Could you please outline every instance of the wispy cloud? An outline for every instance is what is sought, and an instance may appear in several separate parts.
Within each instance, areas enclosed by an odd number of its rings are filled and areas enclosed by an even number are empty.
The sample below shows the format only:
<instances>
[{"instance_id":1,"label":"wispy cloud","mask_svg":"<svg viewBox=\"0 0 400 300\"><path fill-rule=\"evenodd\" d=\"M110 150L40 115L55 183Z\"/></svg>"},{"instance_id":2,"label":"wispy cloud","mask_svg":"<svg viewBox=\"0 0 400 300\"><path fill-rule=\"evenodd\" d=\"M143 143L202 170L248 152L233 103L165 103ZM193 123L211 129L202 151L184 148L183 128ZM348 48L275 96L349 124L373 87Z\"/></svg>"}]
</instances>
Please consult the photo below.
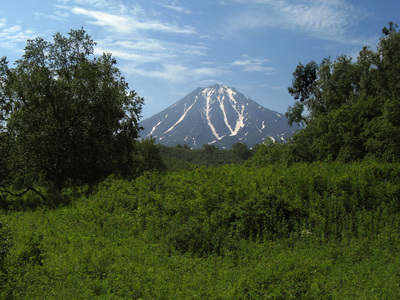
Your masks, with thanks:
<instances>
[{"instance_id":1,"label":"wispy cloud","mask_svg":"<svg viewBox=\"0 0 400 300\"><path fill-rule=\"evenodd\" d=\"M6 24L6 20L7 19L3 18L1 19L0 20L0 28L4 27Z\"/></svg>"},{"instance_id":2,"label":"wispy cloud","mask_svg":"<svg viewBox=\"0 0 400 300\"><path fill-rule=\"evenodd\" d=\"M149 63L155 63L167 65L178 64L184 65L189 64L194 60L196 61L199 57L205 57L208 50L207 46L178 43L142 37L138 40L124 40L122 36L116 39L110 37L102 40L98 40L98 45L95 49L95 54L102 54L103 52L110 53L119 59L123 59L129 62L130 65L137 67L142 67L141 65ZM158 76L159 77L165 78L168 76ZM176 78L175 75L170 78Z\"/></svg>"},{"instance_id":3,"label":"wispy cloud","mask_svg":"<svg viewBox=\"0 0 400 300\"><path fill-rule=\"evenodd\" d=\"M72 13L90 18L93 21L89 21L96 25L101 26L119 33L127 34L132 33L136 31L154 31L171 33L178 34L194 34L195 32L194 28L187 26L182 27L172 24L149 20L141 20L133 15L126 15L114 14L102 11L94 10L90 10L79 7L72 8Z\"/></svg>"},{"instance_id":4,"label":"wispy cloud","mask_svg":"<svg viewBox=\"0 0 400 300\"><path fill-rule=\"evenodd\" d=\"M232 73L228 68L222 66L210 67L201 67L199 68L186 65L186 64L176 62L174 63L161 63L158 70L151 70L138 66L126 71L126 72L150 78L157 79L173 83L179 83L188 82L186 83L198 82L202 80L208 79L211 77L217 77L222 75Z\"/></svg>"},{"instance_id":5,"label":"wispy cloud","mask_svg":"<svg viewBox=\"0 0 400 300\"><path fill-rule=\"evenodd\" d=\"M233 67L241 67L244 71L251 72L259 72L270 73L274 71L275 71L275 69L271 67L264 65L270 61L267 59L254 58L248 55L241 55L243 56L239 59L234 61L232 64Z\"/></svg>"},{"instance_id":6,"label":"wispy cloud","mask_svg":"<svg viewBox=\"0 0 400 300\"><path fill-rule=\"evenodd\" d=\"M343 0L332 0L328 1L324 0L234 0L234 3L247 4L247 8L243 10L240 17L236 16L231 19L230 26L232 30L237 31L250 28L269 27L277 27L298 32L305 32L323 39L349 43L354 42L349 35L349 30L352 25L367 17L367 13L355 6Z\"/></svg>"},{"instance_id":7,"label":"wispy cloud","mask_svg":"<svg viewBox=\"0 0 400 300\"><path fill-rule=\"evenodd\" d=\"M187 73L188 69L187 67L181 64L176 64L164 63L161 65L162 69L160 70L149 70L145 69L137 68L132 69L132 72L138 75L151 78L164 80L165 81L176 82L185 80L185 74Z\"/></svg>"},{"instance_id":8,"label":"wispy cloud","mask_svg":"<svg viewBox=\"0 0 400 300\"><path fill-rule=\"evenodd\" d=\"M145 64L146 63L159 61L160 59L150 55L131 52L124 50L119 50L107 48L103 48L97 47L95 49L95 54L97 55L101 55L104 53L110 53L115 57L133 62L135 62L135 65Z\"/></svg>"},{"instance_id":9,"label":"wispy cloud","mask_svg":"<svg viewBox=\"0 0 400 300\"><path fill-rule=\"evenodd\" d=\"M230 74L232 71L228 68L224 66L221 66L215 65L215 67L209 67L195 68L191 70L191 74L195 77L193 79L199 80L202 79L207 79L211 77L218 77L224 75Z\"/></svg>"},{"instance_id":10,"label":"wispy cloud","mask_svg":"<svg viewBox=\"0 0 400 300\"><path fill-rule=\"evenodd\" d=\"M73 3L81 5L86 5L98 7L103 7L109 4L113 1L101 0L59 0L57 1L64 4Z\"/></svg>"},{"instance_id":11,"label":"wispy cloud","mask_svg":"<svg viewBox=\"0 0 400 300\"><path fill-rule=\"evenodd\" d=\"M4 17L0 21L0 46L2 47L9 48L13 48L17 46L15 45L22 42L26 42L28 39L32 39L35 35L34 31L29 29L23 30L20 25L15 25L8 27L7 25L7 21Z\"/></svg>"},{"instance_id":12,"label":"wispy cloud","mask_svg":"<svg viewBox=\"0 0 400 300\"><path fill-rule=\"evenodd\" d=\"M109 2L91 0L92 5L85 5L78 0L72 0L68 2L64 1L63 5L58 5L56 9L82 17L88 22L114 33L114 35L104 34L103 39L97 39L98 45L95 50L97 55L107 52L118 58L124 60L123 73L159 80L170 83L197 82L207 81L231 75L238 69L248 72L260 72L269 74L275 70L268 65L268 60L244 55L231 63L217 64L213 62L207 65L201 63L202 58L206 57L212 45L201 43L192 38L198 30L186 24L179 24L163 21L161 10L187 14L191 12L183 7L179 1L155 1L155 9L162 9L158 11L143 8L137 4L130 6L114 3L112 8ZM175 39L175 41L165 38L165 34L176 34L191 38L187 39Z\"/></svg>"},{"instance_id":13,"label":"wispy cloud","mask_svg":"<svg viewBox=\"0 0 400 300\"><path fill-rule=\"evenodd\" d=\"M170 17L166 22L165 13L176 12L180 14L187 14L192 13L177 1L150 1L142 8L138 2L131 4L121 4L121 2L112 0L108 1L92 0L88 3L82 0L59 0L59 5L55 6L58 16L63 12L78 16L87 22L105 30L100 39L96 39L98 44L95 50L95 54L110 53L119 59L124 59L123 73L172 82L183 82L195 78L202 78L223 72L217 68L199 68L194 66L199 57L205 57L210 49L208 45L197 43L197 39L192 38L197 32L195 28L184 23L178 17L175 23ZM178 35L181 37L172 39L169 35Z\"/></svg>"},{"instance_id":14,"label":"wispy cloud","mask_svg":"<svg viewBox=\"0 0 400 300\"><path fill-rule=\"evenodd\" d=\"M188 9L182 6L175 5L171 5L163 4L161 6L168 9L175 11L179 13L191 14L192 12Z\"/></svg>"}]
</instances>

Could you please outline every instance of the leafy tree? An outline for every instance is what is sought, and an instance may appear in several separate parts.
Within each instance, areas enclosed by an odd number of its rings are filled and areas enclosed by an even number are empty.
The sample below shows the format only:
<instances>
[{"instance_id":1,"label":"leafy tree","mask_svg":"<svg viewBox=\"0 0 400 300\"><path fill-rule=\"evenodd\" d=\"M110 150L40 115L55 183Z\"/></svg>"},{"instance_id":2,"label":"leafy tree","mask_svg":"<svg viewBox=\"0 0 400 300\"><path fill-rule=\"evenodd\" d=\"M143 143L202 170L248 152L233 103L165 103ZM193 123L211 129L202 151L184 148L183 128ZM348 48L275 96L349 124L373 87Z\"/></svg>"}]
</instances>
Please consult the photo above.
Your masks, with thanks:
<instances>
[{"instance_id":1,"label":"leafy tree","mask_svg":"<svg viewBox=\"0 0 400 300\"><path fill-rule=\"evenodd\" d=\"M160 154L159 147L155 143L155 139L153 138L151 139L147 139L137 143L137 150L134 156L134 164L136 169L134 175L139 175L144 172L147 171L157 170L161 171L165 169L166 167Z\"/></svg>"},{"instance_id":2,"label":"leafy tree","mask_svg":"<svg viewBox=\"0 0 400 300\"><path fill-rule=\"evenodd\" d=\"M311 61L305 66L301 63L297 66L295 71L293 74L292 86L288 88L288 92L293 96L295 100L299 100L301 103L307 107L310 113L316 113L325 112L325 107L321 100L320 95L318 92L317 84L318 82L318 65L315 61ZM288 111L289 116L292 115Z\"/></svg>"},{"instance_id":3,"label":"leafy tree","mask_svg":"<svg viewBox=\"0 0 400 300\"><path fill-rule=\"evenodd\" d=\"M289 125L292 126L294 122L300 126L304 126L308 123L306 118L303 114L304 110L304 106L303 104L299 102L295 102L292 108L291 106L288 107L288 111L285 114L285 115L288 119Z\"/></svg>"},{"instance_id":4,"label":"leafy tree","mask_svg":"<svg viewBox=\"0 0 400 300\"><path fill-rule=\"evenodd\" d=\"M332 110L340 108L341 106L358 98L360 77L359 74L359 69L358 65L351 62L352 58L342 55L333 62L329 59L324 59L319 68L318 73L318 79L317 83L318 89L318 93L320 96L320 102L324 105L326 113L331 112Z\"/></svg>"},{"instance_id":5,"label":"leafy tree","mask_svg":"<svg viewBox=\"0 0 400 300\"><path fill-rule=\"evenodd\" d=\"M207 144L204 144L202 147L202 149L205 153L210 154L211 154L218 150L218 148L216 146Z\"/></svg>"},{"instance_id":6,"label":"leafy tree","mask_svg":"<svg viewBox=\"0 0 400 300\"><path fill-rule=\"evenodd\" d=\"M384 104L382 115L376 118L371 119L365 126L363 133L363 137L365 140L364 145L368 156L380 158L386 161L391 161L400 158L400 119L399 100L388 99Z\"/></svg>"},{"instance_id":7,"label":"leafy tree","mask_svg":"<svg viewBox=\"0 0 400 300\"><path fill-rule=\"evenodd\" d=\"M356 62L346 56L340 56L334 61L325 58L319 66L312 62L305 66L300 63L293 75L292 86L288 90L297 101L293 107L289 107L287 114L290 122L299 122L303 121L302 110L305 105L310 113L306 118L308 126L293 136L291 150L295 161L336 160L350 161L370 156L387 160L398 159L400 155L400 143L400 128L398 111L400 95L400 33L396 24L389 22L389 28L385 27L382 31L384 35L381 39L376 51L372 51L367 46L362 49Z\"/></svg>"},{"instance_id":8,"label":"leafy tree","mask_svg":"<svg viewBox=\"0 0 400 300\"><path fill-rule=\"evenodd\" d=\"M269 138L262 144L257 146L255 150L255 154L245 163L249 166L258 166L256 167L278 164L286 166L292 164L292 156L290 150L292 145L287 143L281 142L276 142Z\"/></svg>"},{"instance_id":9,"label":"leafy tree","mask_svg":"<svg viewBox=\"0 0 400 300\"><path fill-rule=\"evenodd\" d=\"M296 100L300 100L302 102L307 102L315 96L315 87L317 76L318 65L315 61L311 61L305 66L301 63L297 66L295 71L293 74L294 77L292 81L292 87L289 87L288 90L291 95L293 95Z\"/></svg>"},{"instance_id":10,"label":"leafy tree","mask_svg":"<svg viewBox=\"0 0 400 300\"><path fill-rule=\"evenodd\" d=\"M54 190L59 191L68 184L83 183L93 184L111 173L117 173L124 176L132 172L133 164L134 139L138 137L140 127L138 123L140 116L143 99L137 95L135 91L130 91L127 83L116 66L117 62L111 55L105 53L98 57L93 56L95 43L83 29L70 31L67 36L58 33L53 36L53 41L49 42L39 38L28 40L25 52L21 59L16 61L16 67L9 70L4 57L1 62L1 101L2 123L5 127L1 134L7 135L9 147L7 162L12 177L19 180L20 185L31 186L40 179Z\"/></svg>"},{"instance_id":11,"label":"leafy tree","mask_svg":"<svg viewBox=\"0 0 400 300\"><path fill-rule=\"evenodd\" d=\"M305 105L310 113L309 118L317 117L320 115L324 115L346 103L358 97L360 89L360 70L359 66L351 62L352 59L344 55L339 57L334 62L329 58L323 60L319 66L313 60L305 66L300 62L293 74L292 86L288 88L289 93L293 96L295 100L299 100L300 102L289 108L286 114L290 123L295 122L299 124L307 123L306 118L301 115Z\"/></svg>"},{"instance_id":12,"label":"leafy tree","mask_svg":"<svg viewBox=\"0 0 400 300\"><path fill-rule=\"evenodd\" d=\"M0 186L4 186L8 178L8 173L9 175L6 159L8 147L7 146L8 142L7 138L7 134L5 126L5 121L7 117L9 109L9 104L7 100L6 89L5 82L7 78L7 73L8 67L7 69L8 62L4 56L0 61L0 108L1 106L0 113L0 153L3 153L0 157Z\"/></svg>"},{"instance_id":13,"label":"leafy tree","mask_svg":"<svg viewBox=\"0 0 400 300\"><path fill-rule=\"evenodd\" d=\"M244 160L246 160L250 158L252 154L250 150L249 148L248 150L247 144L238 142L233 145L232 144L232 149L235 154L239 157Z\"/></svg>"}]
</instances>

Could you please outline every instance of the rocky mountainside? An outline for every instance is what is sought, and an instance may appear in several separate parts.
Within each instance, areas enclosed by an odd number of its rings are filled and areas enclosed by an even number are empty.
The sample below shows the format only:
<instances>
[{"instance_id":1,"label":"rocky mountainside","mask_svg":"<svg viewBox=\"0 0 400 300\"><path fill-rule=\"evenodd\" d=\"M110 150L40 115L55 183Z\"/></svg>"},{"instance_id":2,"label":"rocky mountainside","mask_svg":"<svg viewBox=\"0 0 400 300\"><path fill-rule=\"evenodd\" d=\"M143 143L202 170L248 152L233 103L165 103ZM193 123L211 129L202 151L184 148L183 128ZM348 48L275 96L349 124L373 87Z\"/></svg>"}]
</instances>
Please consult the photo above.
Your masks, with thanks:
<instances>
[{"instance_id":1,"label":"rocky mountainside","mask_svg":"<svg viewBox=\"0 0 400 300\"><path fill-rule=\"evenodd\" d=\"M254 101L246 97L230 86L216 84L205 88L198 88L168 108L140 123L145 129L140 133L142 138L154 137L157 143L170 146L187 144L190 148L202 148L203 144L211 144L223 148L229 148L234 144L238 142L246 143L250 147L262 143L268 138L278 141L286 139L301 127L296 126L290 127L284 115L263 107Z\"/></svg>"}]
</instances>

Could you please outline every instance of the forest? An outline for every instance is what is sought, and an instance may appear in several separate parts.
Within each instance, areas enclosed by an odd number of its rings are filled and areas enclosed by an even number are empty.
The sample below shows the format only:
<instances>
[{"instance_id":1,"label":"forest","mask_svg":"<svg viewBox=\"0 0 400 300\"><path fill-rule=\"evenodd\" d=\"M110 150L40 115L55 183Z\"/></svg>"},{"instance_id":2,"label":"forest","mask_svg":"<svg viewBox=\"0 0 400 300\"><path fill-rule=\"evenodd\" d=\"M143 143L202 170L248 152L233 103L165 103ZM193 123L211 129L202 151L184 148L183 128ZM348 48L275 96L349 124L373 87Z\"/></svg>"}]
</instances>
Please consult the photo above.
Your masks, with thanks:
<instances>
[{"instance_id":1,"label":"forest","mask_svg":"<svg viewBox=\"0 0 400 300\"><path fill-rule=\"evenodd\" d=\"M207 144L200 150L189 149L185 144L169 147L155 144L154 140L141 140L139 123L143 99L128 87L111 54L96 57L93 50L96 44L83 29L55 35L52 42L41 39L28 40L24 54L11 69L5 56L0 62L0 299L399 299L400 294L400 32L397 25L391 22L383 30L377 49L362 48L356 60L346 56L299 64L293 72L292 86L287 89L295 101L286 114L290 122L301 124L303 128L285 142L268 141L251 149L239 142L226 151Z\"/></svg>"}]
</instances>

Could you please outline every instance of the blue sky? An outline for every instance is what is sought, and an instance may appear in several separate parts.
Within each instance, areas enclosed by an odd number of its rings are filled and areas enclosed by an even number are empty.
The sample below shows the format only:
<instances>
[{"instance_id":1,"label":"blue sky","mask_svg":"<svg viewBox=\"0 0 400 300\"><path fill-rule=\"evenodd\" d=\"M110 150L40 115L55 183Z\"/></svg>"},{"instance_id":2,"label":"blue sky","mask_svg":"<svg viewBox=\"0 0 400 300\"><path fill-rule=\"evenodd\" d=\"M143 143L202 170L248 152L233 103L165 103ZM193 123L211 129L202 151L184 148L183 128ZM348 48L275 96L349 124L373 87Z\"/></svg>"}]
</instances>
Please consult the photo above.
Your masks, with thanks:
<instances>
[{"instance_id":1,"label":"blue sky","mask_svg":"<svg viewBox=\"0 0 400 300\"><path fill-rule=\"evenodd\" d=\"M381 29L390 21L400 23L400 0L365 0L359 1L339 0L120 0L12 0L3 2L0 8L0 57L7 56L11 64L22 56L27 39L39 36L51 41L53 33L60 32L65 34L71 30L83 27L97 43L96 53L110 52L117 58L118 65L130 87L145 99L143 120L166 108L196 88L218 83L231 86L267 108L283 113L295 100L286 92L291 83L292 74L299 62L306 63L314 59L318 64L326 57L335 58L344 53L356 59L359 50L366 44L375 50L381 34Z\"/></svg>"}]
</instances>

